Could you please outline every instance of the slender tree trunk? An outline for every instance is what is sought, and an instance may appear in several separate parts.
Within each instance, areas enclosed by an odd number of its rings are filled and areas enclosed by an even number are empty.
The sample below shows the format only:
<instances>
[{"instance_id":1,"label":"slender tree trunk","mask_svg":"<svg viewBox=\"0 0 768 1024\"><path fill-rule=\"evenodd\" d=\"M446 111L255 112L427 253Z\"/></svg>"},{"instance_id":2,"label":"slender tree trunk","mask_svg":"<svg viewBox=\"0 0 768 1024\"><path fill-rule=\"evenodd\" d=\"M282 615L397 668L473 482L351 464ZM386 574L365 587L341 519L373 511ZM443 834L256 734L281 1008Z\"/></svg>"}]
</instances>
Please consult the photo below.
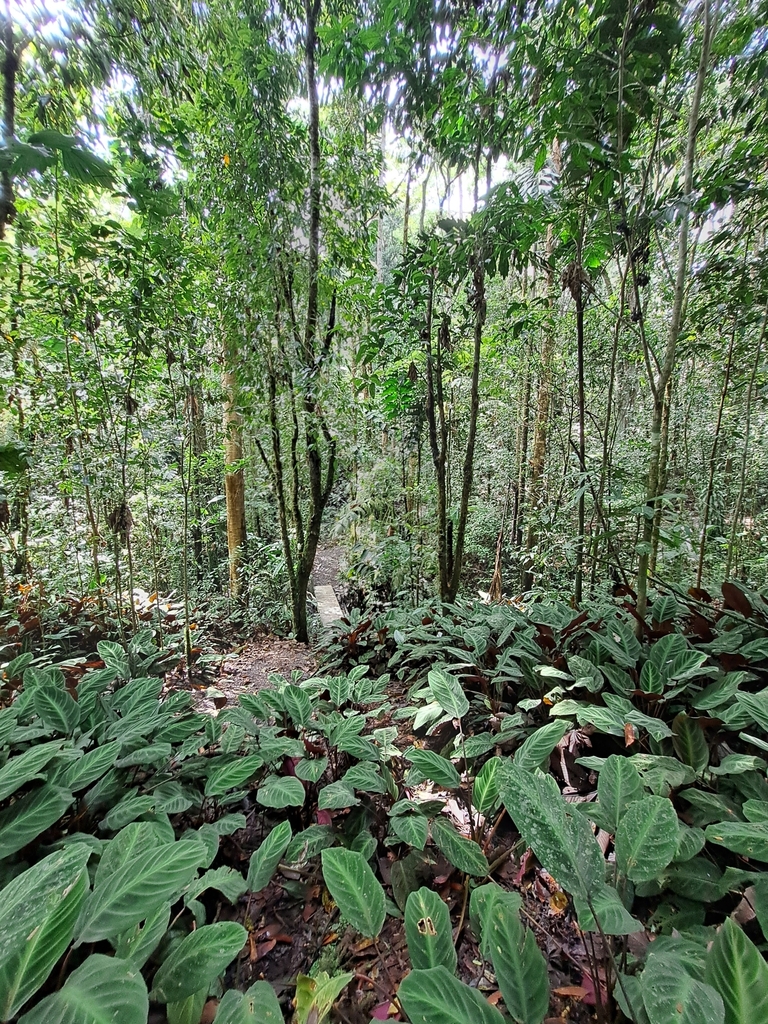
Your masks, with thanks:
<instances>
[{"instance_id":1,"label":"slender tree trunk","mask_svg":"<svg viewBox=\"0 0 768 1024\"><path fill-rule=\"evenodd\" d=\"M585 539L585 494L587 483L586 475L585 420L584 353L584 306L583 283L579 281L576 297L578 414L578 451L580 475L576 555L574 590L575 603L578 608L582 600Z\"/></svg>"},{"instance_id":2,"label":"slender tree trunk","mask_svg":"<svg viewBox=\"0 0 768 1024\"><path fill-rule=\"evenodd\" d=\"M456 533L448 595L449 602L455 600L459 589L469 505L473 482L474 457L479 407L479 378L482 336L486 315L485 276L482 251L478 251L475 256L473 272L473 291L472 300L475 312L472 380L471 384L470 413L467 442L463 469L462 486L458 523Z\"/></svg>"},{"instance_id":3,"label":"slender tree trunk","mask_svg":"<svg viewBox=\"0 0 768 1024\"><path fill-rule=\"evenodd\" d=\"M529 521L526 543L526 568L523 575L523 591L531 590L534 579L532 567L533 559L532 552L538 542L536 522L542 495L547 452L547 441L552 381L552 372L556 342L553 318L554 294L554 271L551 265L551 260L554 249L554 228L549 224L547 231L546 249L547 257L546 289L548 314L543 330L540 363L540 371L528 494Z\"/></svg>"},{"instance_id":4,"label":"slender tree trunk","mask_svg":"<svg viewBox=\"0 0 768 1024\"><path fill-rule=\"evenodd\" d=\"M662 432L666 391L675 367L678 342L682 326L682 319L688 272L692 193L701 106L710 57L713 29L711 14L711 0L703 0L703 36L700 56L689 114L687 142L683 168L683 183L680 226L672 311L660 373L653 388L654 402L651 429L651 448L638 573L637 598L638 630L646 614L648 577L654 517L659 494L663 459Z\"/></svg>"},{"instance_id":5,"label":"slender tree trunk","mask_svg":"<svg viewBox=\"0 0 768 1024\"><path fill-rule=\"evenodd\" d=\"M242 561L246 535L244 472L241 463L243 456L242 417L237 407L237 384L234 370L227 368L223 375L224 404L223 421L225 452L225 486L227 529L227 542L229 561L229 588L231 597L236 600L242 599L241 580Z\"/></svg>"},{"instance_id":6,"label":"slender tree trunk","mask_svg":"<svg viewBox=\"0 0 768 1024\"><path fill-rule=\"evenodd\" d=\"M709 460L707 486L704 504L696 580L696 587L701 589L707 537L717 458L723 414L730 381L734 348L736 335L736 322L733 322L726 361L724 378L716 420Z\"/></svg>"},{"instance_id":7,"label":"slender tree trunk","mask_svg":"<svg viewBox=\"0 0 768 1024\"><path fill-rule=\"evenodd\" d=\"M19 55L16 50L10 0L5 0L5 13L0 19L3 52L2 63L3 93L3 142L6 147L10 147L15 134L15 98L16 76L19 64ZM0 177L0 239L5 238L5 227L14 220L15 212L13 182L9 166L4 162Z\"/></svg>"},{"instance_id":8,"label":"slender tree trunk","mask_svg":"<svg viewBox=\"0 0 768 1024\"><path fill-rule=\"evenodd\" d=\"M725 573L725 578L729 580L732 570L736 534L741 518L746 482L746 473L750 439L752 397L759 367L762 350L768 326L768 304L766 304L759 339L757 344L746 396L745 435L741 461L739 487L736 504L734 511L729 540Z\"/></svg>"},{"instance_id":9,"label":"slender tree trunk","mask_svg":"<svg viewBox=\"0 0 768 1024\"><path fill-rule=\"evenodd\" d=\"M672 387L673 382L671 378L667 383L664 398L661 427L660 460L658 494L661 498L667 490L669 439L669 430L671 418L673 392ZM656 570L661 537L661 524L664 510L663 501L657 501L654 513L651 540L651 548L649 562L649 571L652 575Z\"/></svg>"}]
</instances>

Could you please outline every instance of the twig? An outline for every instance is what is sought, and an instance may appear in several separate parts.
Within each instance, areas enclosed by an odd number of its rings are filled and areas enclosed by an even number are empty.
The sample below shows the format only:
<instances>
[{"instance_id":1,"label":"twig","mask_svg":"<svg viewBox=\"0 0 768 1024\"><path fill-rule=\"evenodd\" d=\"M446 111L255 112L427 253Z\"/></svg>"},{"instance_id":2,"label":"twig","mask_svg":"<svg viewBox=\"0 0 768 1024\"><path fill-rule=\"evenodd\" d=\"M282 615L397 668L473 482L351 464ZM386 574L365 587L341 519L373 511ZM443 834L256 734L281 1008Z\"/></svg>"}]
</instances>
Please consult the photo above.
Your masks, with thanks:
<instances>
[{"instance_id":1,"label":"twig","mask_svg":"<svg viewBox=\"0 0 768 1024\"><path fill-rule=\"evenodd\" d=\"M464 925L469 892L469 879L466 875L463 888L463 900L458 924L454 941L454 947L457 947Z\"/></svg>"}]
</instances>

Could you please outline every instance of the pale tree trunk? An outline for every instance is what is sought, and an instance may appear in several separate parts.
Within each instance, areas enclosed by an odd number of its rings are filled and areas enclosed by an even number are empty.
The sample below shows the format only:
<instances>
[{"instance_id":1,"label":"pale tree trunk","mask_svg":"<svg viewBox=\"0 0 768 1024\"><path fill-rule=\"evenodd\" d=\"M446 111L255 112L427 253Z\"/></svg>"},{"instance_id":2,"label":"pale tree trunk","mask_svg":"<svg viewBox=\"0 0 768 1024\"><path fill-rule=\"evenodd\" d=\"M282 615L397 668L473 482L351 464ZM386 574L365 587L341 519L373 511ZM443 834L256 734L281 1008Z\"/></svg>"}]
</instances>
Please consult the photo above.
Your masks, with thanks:
<instances>
[{"instance_id":1,"label":"pale tree trunk","mask_svg":"<svg viewBox=\"0 0 768 1024\"><path fill-rule=\"evenodd\" d=\"M554 228L549 224L547 231L546 247L547 261L546 286L546 301L549 314L544 325L540 359L539 381L528 492L528 508L529 522L526 541L526 566L523 576L523 590L530 590L533 585L532 552L538 541L536 525L536 519L542 497L544 475L546 462L549 413L551 399L552 373L556 342L553 319L554 289L554 272L550 262L554 247Z\"/></svg>"},{"instance_id":2,"label":"pale tree trunk","mask_svg":"<svg viewBox=\"0 0 768 1024\"><path fill-rule=\"evenodd\" d=\"M683 187L672 312L660 371L655 381L651 380L654 400L651 429L651 447L638 572L637 599L638 629L641 631L647 608L647 590L654 521L666 454L662 435L667 388L672 379L676 361L677 348L682 326L684 302L689 268L689 244L692 194L701 106L710 57L713 29L710 0L703 0L703 35L700 56L689 113L686 149L683 168Z\"/></svg>"},{"instance_id":3,"label":"pale tree trunk","mask_svg":"<svg viewBox=\"0 0 768 1024\"><path fill-rule=\"evenodd\" d=\"M241 579L243 554L246 536L244 472L241 464L243 455L242 417L237 406L237 385L235 372L229 367L223 374L224 403L223 421L225 452L225 482L227 541L229 564L229 588L231 597L236 600L242 599Z\"/></svg>"},{"instance_id":4,"label":"pale tree trunk","mask_svg":"<svg viewBox=\"0 0 768 1024\"><path fill-rule=\"evenodd\" d=\"M383 282L384 276L384 214L380 213L378 218L377 229L376 274L377 283ZM379 186L383 188L386 182L386 158L387 130L386 117L382 124L380 138L380 150L381 166L379 176ZM311 58L314 63L314 50ZM405 233L407 239L407 227ZM404 238L404 249L406 243Z\"/></svg>"}]
</instances>

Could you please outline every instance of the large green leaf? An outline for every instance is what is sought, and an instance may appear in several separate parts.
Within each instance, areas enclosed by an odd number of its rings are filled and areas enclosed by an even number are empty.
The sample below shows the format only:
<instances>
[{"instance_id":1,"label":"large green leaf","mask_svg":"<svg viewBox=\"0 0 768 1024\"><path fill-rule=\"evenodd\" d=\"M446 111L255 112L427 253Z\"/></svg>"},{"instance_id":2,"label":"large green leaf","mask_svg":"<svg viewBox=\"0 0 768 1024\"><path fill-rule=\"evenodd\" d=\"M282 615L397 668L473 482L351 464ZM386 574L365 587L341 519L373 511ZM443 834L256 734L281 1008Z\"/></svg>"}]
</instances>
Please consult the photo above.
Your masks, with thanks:
<instances>
[{"instance_id":1,"label":"large green leaf","mask_svg":"<svg viewBox=\"0 0 768 1024\"><path fill-rule=\"evenodd\" d=\"M446 714L450 714L455 719L461 719L469 709L469 702L458 680L443 669L432 669L428 674L429 687L435 700Z\"/></svg>"},{"instance_id":2,"label":"large green leaf","mask_svg":"<svg viewBox=\"0 0 768 1024\"><path fill-rule=\"evenodd\" d=\"M265 888L271 880L281 858L285 852L292 839L292 829L289 821L284 821L271 830L258 849L251 857L247 879L247 889L252 892L258 892Z\"/></svg>"},{"instance_id":3,"label":"large green leaf","mask_svg":"<svg viewBox=\"0 0 768 1024\"><path fill-rule=\"evenodd\" d=\"M308 694L297 685L288 685L282 692L283 700L287 711L296 727L307 727L312 715L312 705Z\"/></svg>"},{"instance_id":4,"label":"large green leaf","mask_svg":"<svg viewBox=\"0 0 768 1024\"><path fill-rule=\"evenodd\" d=\"M491 928L491 912L496 901L501 901L505 909L505 913L518 919L522 903L522 898L518 893L503 889L495 881L478 886L473 889L470 898L470 918L472 930L479 943L481 952L484 958L490 960L492 952L490 942Z\"/></svg>"},{"instance_id":5,"label":"large green leaf","mask_svg":"<svg viewBox=\"0 0 768 1024\"><path fill-rule=\"evenodd\" d=\"M637 769L628 758L617 755L612 755L607 758L598 778L598 790L599 804L606 820L605 829L614 834L622 817L629 805L643 796L643 786Z\"/></svg>"},{"instance_id":6,"label":"large green leaf","mask_svg":"<svg viewBox=\"0 0 768 1024\"><path fill-rule=\"evenodd\" d=\"M142 968L159 944L168 929L172 904L168 903L162 905L143 922L137 924L111 940L116 952L116 956L122 959L131 960L138 968Z\"/></svg>"},{"instance_id":7,"label":"large green leaf","mask_svg":"<svg viewBox=\"0 0 768 1024\"><path fill-rule=\"evenodd\" d=\"M488 861L477 843L460 836L452 824L442 817L437 817L432 821L431 831L434 842L449 862L455 867L468 874L481 877L487 875L489 868Z\"/></svg>"},{"instance_id":8,"label":"large green leaf","mask_svg":"<svg viewBox=\"0 0 768 1024\"><path fill-rule=\"evenodd\" d=\"M7 1020L17 1012L45 981L53 967L71 941L77 918L88 887L88 876L86 864L91 852L84 844L74 844L48 856L10 881L0 892L0 1019Z\"/></svg>"},{"instance_id":9,"label":"large green leaf","mask_svg":"<svg viewBox=\"0 0 768 1024\"><path fill-rule=\"evenodd\" d=\"M12 756L0 770L0 801L4 800L27 782L40 777L41 770L60 752L63 745L61 741L51 741L46 743L36 745L18 755Z\"/></svg>"},{"instance_id":10,"label":"large green leaf","mask_svg":"<svg viewBox=\"0 0 768 1024\"><path fill-rule=\"evenodd\" d=\"M394 815L390 821L390 826L395 835L404 842L418 850L423 850L426 844L428 836L428 821L424 816L417 814Z\"/></svg>"},{"instance_id":11,"label":"large green leaf","mask_svg":"<svg viewBox=\"0 0 768 1024\"><path fill-rule=\"evenodd\" d=\"M305 799L305 789L300 779L290 776L271 776L260 786L256 794L257 801L264 806L277 809L293 806L298 807L303 806Z\"/></svg>"},{"instance_id":12,"label":"large green leaf","mask_svg":"<svg viewBox=\"0 0 768 1024\"><path fill-rule=\"evenodd\" d=\"M36 712L47 729L67 735L71 735L79 723L81 711L78 704L66 689L63 684L59 686L52 681L47 681L43 684L35 687L32 700Z\"/></svg>"},{"instance_id":13,"label":"large green leaf","mask_svg":"<svg viewBox=\"0 0 768 1024\"><path fill-rule=\"evenodd\" d=\"M85 753L68 767L63 778L64 785L74 793L88 786L98 779L112 767L117 757L121 745L120 741L116 740Z\"/></svg>"},{"instance_id":14,"label":"large green leaf","mask_svg":"<svg viewBox=\"0 0 768 1024\"><path fill-rule=\"evenodd\" d=\"M77 943L93 942L118 936L136 923L145 919L189 883L196 869L206 862L206 847L197 840L161 843L157 831L151 822L131 823L111 840L103 854L96 873L93 890L85 902L77 928Z\"/></svg>"},{"instance_id":15,"label":"large green leaf","mask_svg":"<svg viewBox=\"0 0 768 1024\"><path fill-rule=\"evenodd\" d=\"M672 725L673 735L673 743L676 752L682 761L690 766L698 775L706 768L709 762L709 748L704 734L697 721L691 719L684 713L680 713L675 718Z\"/></svg>"},{"instance_id":16,"label":"large green leaf","mask_svg":"<svg viewBox=\"0 0 768 1024\"><path fill-rule=\"evenodd\" d=\"M451 973L456 973L457 957L453 942L450 914L447 906L437 893L425 887L408 894L405 910L405 928L409 954L412 966L418 969L426 969L441 965L447 968Z\"/></svg>"},{"instance_id":17,"label":"large green leaf","mask_svg":"<svg viewBox=\"0 0 768 1024\"><path fill-rule=\"evenodd\" d=\"M526 843L531 847L543 866L568 892L585 898L600 889L604 881L604 856L584 815L568 809L553 778L549 776L537 776L512 764L505 763L500 770L500 790L504 804Z\"/></svg>"},{"instance_id":18,"label":"large green leaf","mask_svg":"<svg viewBox=\"0 0 768 1024\"><path fill-rule=\"evenodd\" d=\"M619 871L634 882L647 882L656 877L672 860L677 850L679 831L677 815L671 802L663 797L647 796L630 804L622 818L616 833L615 842L616 861Z\"/></svg>"},{"instance_id":19,"label":"large green leaf","mask_svg":"<svg viewBox=\"0 0 768 1024\"><path fill-rule=\"evenodd\" d=\"M243 926L234 922L220 922L204 926L189 934L176 946L155 975L151 996L154 1001L165 1003L178 1002L209 986L226 968L238 954L247 940L247 931Z\"/></svg>"},{"instance_id":20,"label":"large green leaf","mask_svg":"<svg viewBox=\"0 0 768 1024\"><path fill-rule=\"evenodd\" d=\"M93 954L69 976L61 990L45 998L31 1011L22 1017L18 1024L105 1024L146 1024L149 1008L146 985L137 966L131 962L99 954Z\"/></svg>"},{"instance_id":21,"label":"large green leaf","mask_svg":"<svg viewBox=\"0 0 768 1024\"><path fill-rule=\"evenodd\" d=\"M706 839L729 850L762 862L768 862L768 822L741 823L737 822L721 822L708 825L705 831Z\"/></svg>"},{"instance_id":22,"label":"large green leaf","mask_svg":"<svg viewBox=\"0 0 768 1024\"><path fill-rule=\"evenodd\" d=\"M457 789L460 785L460 777L454 765L446 758L435 752L426 749L412 748L406 752L406 757L425 778L449 789Z\"/></svg>"},{"instance_id":23,"label":"large green leaf","mask_svg":"<svg viewBox=\"0 0 768 1024\"><path fill-rule=\"evenodd\" d=\"M547 1012L549 1005L549 986L546 960L537 945L532 931L522 927L518 914L510 912L503 900L496 899L491 902L489 912L483 919L484 945L489 948L496 978L503 995L506 1008L518 1024L540 1024Z\"/></svg>"},{"instance_id":24,"label":"large green leaf","mask_svg":"<svg viewBox=\"0 0 768 1024\"><path fill-rule=\"evenodd\" d=\"M480 814L486 815L492 812L499 804L500 798L497 774L502 759L498 757L491 757L483 766L474 780L472 794L472 804Z\"/></svg>"},{"instance_id":25,"label":"large green leaf","mask_svg":"<svg viewBox=\"0 0 768 1024\"><path fill-rule=\"evenodd\" d=\"M263 758L256 753L248 756L237 758L230 762L212 770L207 778L205 788L205 796L209 797L220 796L232 789L238 789L253 778L256 773L264 764Z\"/></svg>"},{"instance_id":26,"label":"large green leaf","mask_svg":"<svg viewBox=\"0 0 768 1024\"><path fill-rule=\"evenodd\" d=\"M73 801L73 795L68 791L52 785L46 785L41 788L22 797L0 814L0 859L7 857L24 847L58 820Z\"/></svg>"},{"instance_id":27,"label":"large green leaf","mask_svg":"<svg viewBox=\"0 0 768 1024\"><path fill-rule=\"evenodd\" d=\"M386 916L384 891L363 855L351 850L334 848L323 850L321 855L323 876L326 885L342 914L358 932L370 938L376 938L380 932Z\"/></svg>"},{"instance_id":28,"label":"large green leaf","mask_svg":"<svg viewBox=\"0 0 768 1024\"><path fill-rule=\"evenodd\" d=\"M566 721L556 721L540 727L528 737L514 755L514 765L518 768L532 771L542 766L570 727L570 723Z\"/></svg>"},{"instance_id":29,"label":"large green leaf","mask_svg":"<svg viewBox=\"0 0 768 1024\"><path fill-rule=\"evenodd\" d=\"M249 988L245 994L232 989L226 992L220 1002L216 1013L215 1024L283 1024L283 1017L278 1000L271 985L265 981L258 981Z\"/></svg>"},{"instance_id":30,"label":"large green leaf","mask_svg":"<svg viewBox=\"0 0 768 1024\"><path fill-rule=\"evenodd\" d=\"M659 954L650 957L641 977L642 998L651 1024L724 1024L724 1006L722 998L714 988L694 978L686 971L685 964L675 956Z\"/></svg>"},{"instance_id":31,"label":"large green leaf","mask_svg":"<svg viewBox=\"0 0 768 1024\"><path fill-rule=\"evenodd\" d=\"M626 935L643 931L643 926L629 914L617 892L612 886L604 885L591 895L589 903L578 895L574 896L574 903L580 928L585 932L602 930L606 935Z\"/></svg>"},{"instance_id":32,"label":"large green leaf","mask_svg":"<svg viewBox=\"0 0 768 1024\"><path fill-rule=\"evenodd\" d=\"M718 991L723 1000L725 1008L725 1024L755 1024L759 1021L768 1021L768 966L755 946L744 933L730 918L726 918L708 954L705 980Z\"/></svg>"},{"instance_id":33,"label":"large green leaf","mask_svg":"<svg viewBox=\"0 0 768 1024\"><path fill-rule=\"evenodd\" d=\"M413 970L403 980L398 991L399 998L412 1024L502 1024L504 1019L496 1008L491 1006L478 991L462 983L442 965L426 970Z\"/></svg>"},{"instance_id":34,"label":"large green leaf","mask_svg":"<svg viewBox=\"0 0 768 1024\"><path fill-rule=\"evenodd\" d=\"M185 895L185 903L191 901L208 889L214 889L221 893L230 903L236 904L238 899L247 889L246 881L241 873L235 869L224 865L206 872L192 883Z\"/></svg>"}]
</instances>

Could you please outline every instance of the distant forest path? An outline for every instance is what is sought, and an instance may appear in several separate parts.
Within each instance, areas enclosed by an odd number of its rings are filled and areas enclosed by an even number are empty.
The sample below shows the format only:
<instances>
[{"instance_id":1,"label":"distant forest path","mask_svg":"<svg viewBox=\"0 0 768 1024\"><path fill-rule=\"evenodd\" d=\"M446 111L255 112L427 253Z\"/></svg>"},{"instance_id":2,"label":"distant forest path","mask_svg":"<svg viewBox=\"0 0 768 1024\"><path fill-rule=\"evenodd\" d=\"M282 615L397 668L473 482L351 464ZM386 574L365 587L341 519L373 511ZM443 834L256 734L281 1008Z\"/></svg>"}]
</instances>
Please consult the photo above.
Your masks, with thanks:
<instances>
[{"instance_id":1,"label":"distant forest path","mask_svg":"<svg viewBox=\"0 0 768 1024\"><path fill-rule=\"evenodd\" d=\"M317 660L311 645L306 645L267 633L262 633L247 642L236 657L230 657L223 661L214 685L222 696L217 698L211 693L200 699L201 710L211 710L226 697L226 706L234 705L240 692L255 692L270 685L269 675L277 673L290 680L294 671L298 670L303 678L310 678L317 670ZM313 587L330 587L338 594L341 566L343 559L342 548L327 542L318 546L312 577Z\"/></svg>"}]
</instances>

